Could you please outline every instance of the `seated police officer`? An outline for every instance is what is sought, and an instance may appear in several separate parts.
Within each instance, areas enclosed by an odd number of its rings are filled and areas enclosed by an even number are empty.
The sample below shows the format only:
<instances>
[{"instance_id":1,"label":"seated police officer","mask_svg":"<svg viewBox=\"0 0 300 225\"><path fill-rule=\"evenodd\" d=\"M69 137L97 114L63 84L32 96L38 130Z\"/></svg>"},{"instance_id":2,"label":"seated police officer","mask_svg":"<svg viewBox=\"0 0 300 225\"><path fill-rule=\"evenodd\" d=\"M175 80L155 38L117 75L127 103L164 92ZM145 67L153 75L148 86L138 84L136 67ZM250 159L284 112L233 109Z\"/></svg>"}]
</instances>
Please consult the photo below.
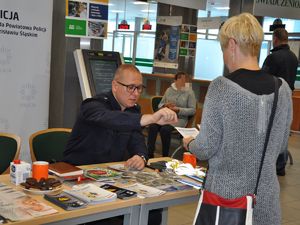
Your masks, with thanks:
<instances>
[{"instance_id":1,"label":"seated police officer","mask_svg":"<svg viewBox=\"0 0 300 225\"><path fill-rule=\"evenodd\" d=\"M140 107L136 104L143 89L142 78L140 71L134 66L124 64L119 67L112 82L112 91L110 92L101 94L95 97L84 100L81 106L79 114L64 152L64 157L63 161L76 165L82 165L122 161L126 160L126 166L138 169L143 169L148 159L148 155L143 134L142 133L142 127L153 123L164 124L177 122L177 117L176 113L166 107L153 114L140 115ZM151 214L149 218L149 225L160 224L161 217L159 212L159 215L153 218L158 218L159 222L151 222Z\"/></svg>"}]
</instances>

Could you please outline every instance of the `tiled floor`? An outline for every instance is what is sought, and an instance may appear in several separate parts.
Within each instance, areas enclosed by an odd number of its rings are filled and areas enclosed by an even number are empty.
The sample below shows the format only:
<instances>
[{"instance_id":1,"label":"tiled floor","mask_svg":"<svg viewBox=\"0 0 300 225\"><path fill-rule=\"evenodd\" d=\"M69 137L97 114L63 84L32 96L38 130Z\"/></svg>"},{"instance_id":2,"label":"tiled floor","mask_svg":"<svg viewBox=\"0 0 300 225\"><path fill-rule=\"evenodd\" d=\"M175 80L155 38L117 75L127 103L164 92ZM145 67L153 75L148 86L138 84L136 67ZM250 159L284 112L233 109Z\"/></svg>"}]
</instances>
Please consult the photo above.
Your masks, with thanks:
<instances>
[{"instance_id":1,"label":"tiled floor","mask_svg":"<svg viewBox=\"0 0 300 225\"><path fill-rule=\"evenodd\" d=\"M288 164L286 168L286 176L282 177L279 177L279 180L281 188L281 197L282 219L282 225L300 225L300 133L292 133L289 140L289 150L292 155L294 163L293 165ZM194 214L196 209L196 203L193 203L169 208L168 225L191 225L193 221Z\"/></svg>"}]
</instances>

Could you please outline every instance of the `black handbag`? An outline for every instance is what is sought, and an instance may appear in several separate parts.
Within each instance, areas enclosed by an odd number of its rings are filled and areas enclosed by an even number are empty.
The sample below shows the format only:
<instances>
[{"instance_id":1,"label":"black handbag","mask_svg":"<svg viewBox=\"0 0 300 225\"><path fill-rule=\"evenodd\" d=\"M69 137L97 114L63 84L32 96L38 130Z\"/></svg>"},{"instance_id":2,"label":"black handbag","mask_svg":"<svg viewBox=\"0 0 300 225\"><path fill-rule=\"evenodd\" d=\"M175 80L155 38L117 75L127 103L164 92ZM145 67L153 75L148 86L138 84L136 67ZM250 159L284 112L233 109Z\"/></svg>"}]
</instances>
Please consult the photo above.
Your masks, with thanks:
<instances>
[{"instance_id":1,"label":"black handbag","mask_svg":"<svg viewBox=\"0 0 300 225\"><path fill-rule=\"evenodd\" d=\"M253 194L246 195L239 198L231 199L227 199L206 190L201 190L201 193L194 220L193 225L252 225L253 217L253 209L255 204L255 200L264 159L274 118L277 105L278 97L278 79L274 77L275 85L274 101L273 102L272 109L266 135L263 152L260 164L260 166L255 189Z\"/></svg>"}]
</instances>

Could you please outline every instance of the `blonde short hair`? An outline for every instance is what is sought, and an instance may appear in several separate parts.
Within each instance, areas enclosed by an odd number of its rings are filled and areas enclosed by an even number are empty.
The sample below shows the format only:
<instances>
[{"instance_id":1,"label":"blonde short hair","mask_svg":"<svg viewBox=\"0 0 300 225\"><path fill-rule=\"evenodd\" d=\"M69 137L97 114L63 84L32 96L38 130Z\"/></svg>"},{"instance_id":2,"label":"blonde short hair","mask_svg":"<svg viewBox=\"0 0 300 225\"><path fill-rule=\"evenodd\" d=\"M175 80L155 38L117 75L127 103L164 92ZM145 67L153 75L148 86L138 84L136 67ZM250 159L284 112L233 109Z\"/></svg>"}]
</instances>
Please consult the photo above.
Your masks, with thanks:
<instances>
[{"instance_id":1,"label":"blonde short hair","mask_svg":"<svg viewBox=\"0 0 300 225\"><path fill-rule=\"evenodd\" d=\"M241 50L241 52L245 55L258 56L263 38L264 34L261 26L255 17L249 13L243 13L239 15L229 18L222 26L219 33L219 38L222 50L228 46L229 39L234 39L237 43Z\"/></svg>"}]
</instances>

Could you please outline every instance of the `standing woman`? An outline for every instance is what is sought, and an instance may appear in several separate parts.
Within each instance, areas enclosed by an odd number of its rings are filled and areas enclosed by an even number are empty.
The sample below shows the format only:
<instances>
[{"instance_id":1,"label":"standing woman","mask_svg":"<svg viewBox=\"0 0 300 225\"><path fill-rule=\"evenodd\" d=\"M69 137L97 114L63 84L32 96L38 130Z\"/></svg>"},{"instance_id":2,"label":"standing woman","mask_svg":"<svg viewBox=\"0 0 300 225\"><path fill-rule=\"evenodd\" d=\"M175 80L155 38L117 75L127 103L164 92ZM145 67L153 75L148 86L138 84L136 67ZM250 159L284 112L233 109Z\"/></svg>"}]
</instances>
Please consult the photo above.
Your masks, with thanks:
<instances>
[{"instance_id":1,"label":"standing woman","mask_svg":"<svg viewBox=\"0 0 300 225\"><path fill-rule=\"evenodd\" d=\"M184 146L202 160L208 160L209 168L205 185L205 189L226 198L237 198L254 192L264 145L266 133L274 97L274 77L260 69L258 63L258 56L263 38L263 30L255 17L248 13L244 13L227 20L221 28L219 36L225 64L231 73L225 77L217 77L210 85L205 100L200 132L194 141L191 137L184 139ZM279 88L277 107L259 182L256 203L253 213L253 225L280 225L281 219L279 196L280 188L276 173L276 160L280 152L284 151L287 144L290 129L292 109L291 104L291 91L287 83L281 77L278 82Z\"/></svg>"}]
</instances>

